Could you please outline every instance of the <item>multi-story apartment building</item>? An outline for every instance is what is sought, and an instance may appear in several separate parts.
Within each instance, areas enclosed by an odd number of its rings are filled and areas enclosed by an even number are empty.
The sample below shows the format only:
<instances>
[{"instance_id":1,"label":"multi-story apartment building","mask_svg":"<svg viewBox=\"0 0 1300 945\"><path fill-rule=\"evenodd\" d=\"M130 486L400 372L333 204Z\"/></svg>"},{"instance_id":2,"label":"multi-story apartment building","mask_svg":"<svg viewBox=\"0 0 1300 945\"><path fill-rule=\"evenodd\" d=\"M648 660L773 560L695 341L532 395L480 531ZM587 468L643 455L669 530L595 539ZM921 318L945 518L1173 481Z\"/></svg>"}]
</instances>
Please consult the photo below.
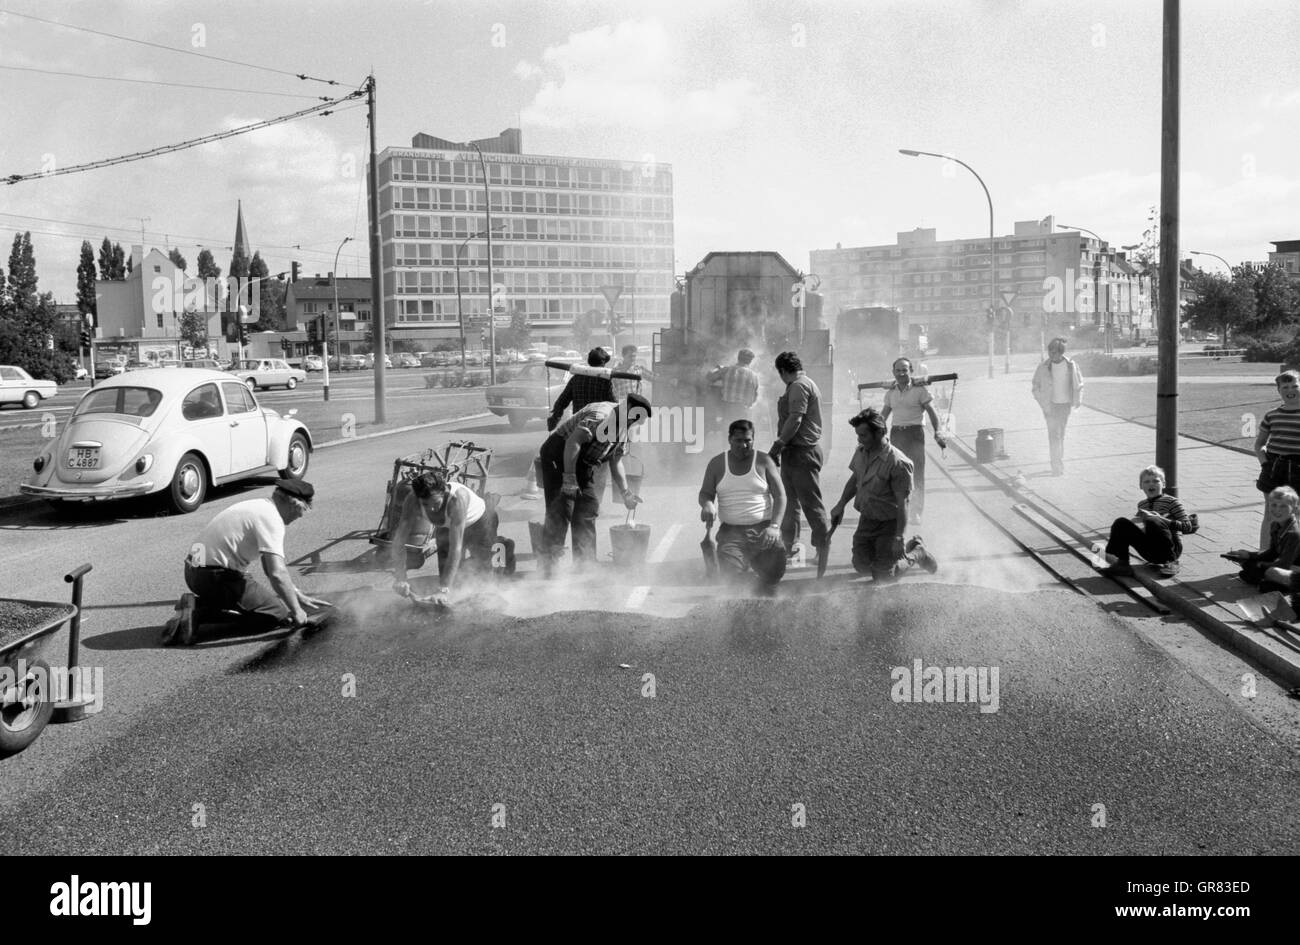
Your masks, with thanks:
<instances>
[{"instance_id":1,"label":"multi-story apartment building","mask_svg":"<svg viewBox=\"0 0 1300 945\"><path fill-rule=\"evenodd\" d=\"M332 273L302 278L288 285L286 293L286 320L290 329L285 335L294 346L293 356L308 353L309 324L314 322L321 338L328 330L331 354L354 353L354 348L369 347L372 317L371 282L369 278L339 277L336 288ZM338 307L335 312L336 290Z\"/></svg>"},{"instance_id":2,"label":"multi-story apartment building","mask_svg":"<svg viewBox=\"0 0 1300 945\"><path fill-rule=\"evenodd\" d=\"M1286 241L1271 241L1276 250L1269 252L1269 264L1281 266L1293 284L1300 286L1300 240L1290 240Z\"/></svg>"},{"instance_id":3,"label":"multi-story apartment building","mask_svg":"<svg viewBox=\"0 0 1300 945\"><path fill-rule=\"evenodd\" d=\"M1051 216L1041 221L1016 221L1013 235L996 237L994 250L996 274L994 301L1013 310L1013 326L1031 325L1037 330L1046 315L1046 327L1052 330L1105 320L1106 312L1118 332L1150 328L1151 311L1141 279L1123 253L1077 230L1057 232ZM934 228L899 233L896 244L811 251L811 270L820 278L829 322L845 307L887 306L899 309L907 323L933 330L956 319L984 318L991 301L989 238L938 241Z\"/></svg>"},{"instance_id":4,"label":"multi-story apartment building","mask_svg":"<svg viewBox=\"0 0 1300 945\"><path fill-rule=\"evenodd\" d=\"M602 288L622 287L615 308L627 332L635 321L637 339L644 342L652 331L667 326L674 268L672 172L667 164L522 154L521 131L507 128L499 137L475 141L483 157L471 147L425 134L414 135L411 148L386 148L378 157L379 208L384 310L394 337L441 341L458 337L458 316L462 311L475 342L488 310L486 212L490 205L493 301L498 316L524 312L536 338L568 339L576 318L609 309ZM488 173L485 193L482 168Z\"/></svg>"}]
</instances>

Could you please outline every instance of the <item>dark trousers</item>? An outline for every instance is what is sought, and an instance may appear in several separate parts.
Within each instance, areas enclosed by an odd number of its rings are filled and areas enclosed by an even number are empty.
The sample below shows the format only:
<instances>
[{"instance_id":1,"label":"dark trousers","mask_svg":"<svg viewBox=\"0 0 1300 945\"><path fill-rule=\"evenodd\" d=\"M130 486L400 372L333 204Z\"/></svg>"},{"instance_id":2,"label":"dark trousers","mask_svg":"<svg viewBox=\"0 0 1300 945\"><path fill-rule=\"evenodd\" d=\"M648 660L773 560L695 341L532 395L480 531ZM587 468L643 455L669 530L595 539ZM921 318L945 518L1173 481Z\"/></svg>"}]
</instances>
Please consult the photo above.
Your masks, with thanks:
<instances>
[{"instance_id":1,"label":"dark trousers","mask_svg":"<svg viewBox=\"0 0 1300 945\"><path fill-rule=\"evenodd\" d=\"M761 582L768 585L774 585L780 581L786 571L787 557L784 547L779 544L771 548L763 548L764 534L770 523L766 521L750 526L721 524L717 534L717 557L720 569L725 575L738 576L750 568Z\"/></svg>"},{"instance_id":2,"label":"dark trousers","mask_svg":"<svg viewBox=\"0 0 1300 945\"><path fill-rule=\"evenodd\" d=\"M212 621L221 610L233 610L254 621L275 625L289 619L289 610L274 591L242 572L218 567L197 567L186 561L184 571L186 584L197 597L195 617L196 624L203 618Z\"/></svg>"},{"instance_id":3,"label":"dark trousers","mask_svg":"<svg viewBox=\"0 0 1300 945\"><path fill-rule=\"evenodd\" d=\"M819 446L805 447L786 446L780 453L780 471L787 502L781 528L782 539L788 554L799 534L799 514L801 508L809 523L813 548L824 546L829 528L829 520L820 489L819 475L823 462L822 452Z\"/></svg>"},{"instance_id":4,"label":"dark trousers","mask_svg":"<svg viewBox=\"0 0 1300 945\"><path fill-rule=\"evenodd\" d=\"M914 521L919 521L924 510L925 500L925 469L926 461L924 424L912 426L894 426L890 431L890 442L902 451L913 462L913 490L910 497L909 514Z\"/></svg>"},{"instance_id":5,"label":"dark trousers","mask_svg":"<svg viewBox=\"0 0 1300 945\"><path fill-rule=\"evenodd\" d=\"M862 517L853 536L852 563L856 573L864 575L869 573L877 580L893 577L898 559L894 553L894 542L897 526L897 517L884 520L869 519Z\"/></svg>"},{"instance_id":6,"label":"dark trousers","mask_svg":"<svg viewBox=\"0 0 1300 945\"><path fill-rule=\"evenodd\" d=\"M1106 552L1113 555L1123 564L1129 564L1130 549L1151 564L1162 564L1176 560L1177 556L1169 529L1157 523L1147 522L1140 526L1126 518L1117 518L1112 524Z\"/></svg>"},{"instance_id":7,"label":"dark trousers","mask_svg":"<svg viewBox=\"0 0 1300 945\"><path fill-rule=\"evenodd\" d=\"M594 562L596 557L596 521L600 511L600 498L593 465L578 462L575 471L580 491L576 498L565 497L562 493L564 440L553 435L545 441L540 452L546 513L543 533L545 546L545 555L553 561L562 552L568 532L572 531L574 561Z\"/></svg>"},{"instance_id":8,"label":"dark trousers","mask_svg":"<svg viewBox=\"0 0 1300 945\"><path fill-rule=\"evenodd\" d=\"M499 517L495 507L488 507L478 521L464 530L462 545L462 552L468 552L470 559L462 564L462 572L479 573L487 573L491 571L492 551L499 525ZM439 578L446 574L449 545L449 530L445 527L435 528L436 550Z\"/></svg>"}]
</instances>

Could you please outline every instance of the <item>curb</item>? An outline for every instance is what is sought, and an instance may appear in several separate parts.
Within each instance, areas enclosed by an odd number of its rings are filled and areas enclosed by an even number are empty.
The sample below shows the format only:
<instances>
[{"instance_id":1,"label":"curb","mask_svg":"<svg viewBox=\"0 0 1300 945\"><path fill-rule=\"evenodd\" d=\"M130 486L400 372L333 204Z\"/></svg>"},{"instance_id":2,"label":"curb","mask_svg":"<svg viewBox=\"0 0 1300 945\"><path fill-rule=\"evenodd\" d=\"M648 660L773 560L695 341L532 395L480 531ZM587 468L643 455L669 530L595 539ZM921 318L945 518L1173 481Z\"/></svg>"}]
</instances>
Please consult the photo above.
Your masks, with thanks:
<instances>
[{"instance_id":1,"label":"curb","mask_svg":"<svg viewBox=\"0 0 1300 945\"><path fill-rule=\"evenodd\" d=\"M1166 584L1138 571L1131 579L1141 585L1155 598L1181 616L1205 630L1233 650L1266 669L1292 687L1300 687L1300 664L1266 645L1254 635L1263 632L1255 629L1248 631L1223 620L1209 611L1207 607L1223 607L1222 603L1206 597L1175 577ZM948 441L965 461L1006 494L1044 514L1083 546L1089 543L1074 528L1061 521L1061 516L1043 508L1047 501L1030 490L1017 490L987 465L976 461L975 455L959 437L951 437Z\"/></svg>"},{"instance_id":2,"label":"curb","mask_svg":"<svg viewBox=\"0 0 1300 945\"><path fill-rule=\"evenodd\" d=\"M379 431L349 438L341 438L317 444L313 447L313 451L345 445L366 440L428 428L440 425L494 416L490 411L450 418L388 430ZM21 495L0 497L0 511L10 510L40 503L42 499L37 497Z\"/></svg>"}]
</instances>

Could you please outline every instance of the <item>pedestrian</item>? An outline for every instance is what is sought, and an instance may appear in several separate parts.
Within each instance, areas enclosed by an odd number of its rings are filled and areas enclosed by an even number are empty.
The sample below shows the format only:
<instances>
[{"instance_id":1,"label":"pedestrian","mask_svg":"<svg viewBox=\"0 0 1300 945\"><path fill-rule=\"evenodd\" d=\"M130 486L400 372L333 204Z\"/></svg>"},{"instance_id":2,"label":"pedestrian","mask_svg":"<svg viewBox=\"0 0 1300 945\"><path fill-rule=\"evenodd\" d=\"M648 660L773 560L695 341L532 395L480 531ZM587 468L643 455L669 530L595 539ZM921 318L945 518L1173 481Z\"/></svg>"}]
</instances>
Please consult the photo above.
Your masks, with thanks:
<instances>
[{"instance_id":1,"label":"pedestrian","mask_svg":"<svg viewBox=\"0 0 1300 945\"><path fill-rule=\"evenodd\" d=\"M310 597L296 588L285 564L284 542L286 527L308 512L314 496L314 487L304 480L280 479L270 497L240 501L216 515L192 543L184 565L184 578L190 592L182 594L174 616L165 623L162 645L193 645L201 622L210 622L223 611L235 611L254 633L282 625L303 626L309 622L307 610L329 606L328 602ZM271 587L265 587L247 572L255 561L259 561Z\"/></svg>"},{"instance_id":2,"label":"pedestrian","mask_svg":"<svg viewBox=\"0 0 1300 945\"><path fill-rule=\"evenodd\" d=\"M818 553L818 576L823 574L827 565L829 523L820 488L819 474L824 461L820 446L822 418L820 393L816 384L804 373L801 361L795 352L787 351L779 354L775 360L775 367L786 388L778 401L778 434L768 453L780 467L787 500L781 528L782 538L787 554L791 554L799 531L799 513L801 509L809 524L812 544Z\"/></svg>"},{"instance_id":3,"label":"pedestrian","mask_svg":"<svg viewBox=\"0 0 1300 945\"><path fill-rule=\"evenodd\" d=\"M754 449L754 423L744 418L732 421L728 430L729 450L710 459L698 496L701 509L701 520L708 524L721 520L717 538L717 557L723 575L735 578L751 569L765 589L774 587L784 575L787 561L779 524L783 516L786 499L779 472L769 455Z\"/></svg>"},{"instance_id":4,"label":"pedestrian","mask_svg":"<svg viewBox=\"0 0 1300 945\"><path fill-rule=\"evenodd\" d=\"M1277 375L1275 382L1281 404L1266 413L1258 428L1253 450L1262 466L1256 486L1266 497L1260 531L1259 551L1267 550L1273 522L1269 512L1270 504L1267 498L1274 488L1285 485L1300 492L1300 372L1290 370Z\"/></svg>"},{"instance_id":5,"label":"pedestrian","mask_svg":"<svg viewBox=\"0 0 1300 945\"><path fill-rule=\"evenodd\" d=\"M616 402L610 379L606 377L599 377L577 374L573 374L552 406L547 422L547 431L554 431L567 407L571 407L574 415L589 404L599 402ZM605 348L597 346L590 350L587 356L587 366L598 368L605 367L610 359L610 354Z\"/></svg>"},{"instance_id":6,"label":"pedestrian","mask_svg":"<svg viewBox=\"0 0 1300 945\"><path fill-rule=\"evenodd\" d=\"M847 503L852 499L860 517L852 545L852 565L859 575L871 574L875 581L887 581L895 576L898 563L907 553L905 535L908 525L908 505L913 486L911 460L900 450L890 443L885 418L873 408L866 408L848 422L855 428L858 444L849 466L851 473L839 500L831 509L830 520L835 527L842 521Z\"/></svg>"},{"instance_id":7,"label":"pedestrian","mask_svg":"<svg viewBox=\"0 0 1300 945\"><path fill-rule=\"evenodd\" d=\"M640 395L631 393L622 404L606 401L589 404L558 426L543 444L540 452L546 510L542 559L543 570L549 572L563 549L567 533L572 530L574 562L581 564L594 563L596 554L596 519L600 513L601 490L596 470L607 465L627 509L632 510L643 500L628 489L622 463L633 427L651 416L650 403Z\"/></svg>"},{"instance_id":8,"label":"pedestrian","mask_svg":"<svg viewBox=\"0 0 1300 945\"><path fill-rule=\"evenodd\" d=\"M1300 495L1290 486L1280 486L1270 492L1268 498L1273 523L1270 528L1269 544L1265 551L1233 550L1228 554L1242 563L1240 578L1248 583L1259 585L1261 590L1281 589L1289 592L1295 589L1296 562L1300 555L1300 523L1297 519L1297 508L1300 504Z\"/></svg>"},{"instance_id":9,"label":"pedestrian","mask_svg":"<svg viewBox=\"0 0 1300 945\"><path fill-rule=\"evenodd\" d=\"M469 555L467 568L478 574L491 574L492 552L499 524L495 495L486 499L464 484L447 480L443 471L431 470L411 479L411 492L404 500L398 522L391 535L391 562L394 574L394 590L403 597L410 594L406 549L411 536L426 533L432 526L439 576L439 588L433 603L447 605L462 565Z\"/></svg>"},{"instance_id":10,"label":"pedestrian","mask_svg":"<svg viewBox=\"0 0 1300 945\"><path fill-rule=\"evenodd\" d=\"M1151 465L1140 471L1139 484L1146 497L1139 502L1135 519L1117 518L1112 524L1105 552L1106 566L1100 572L1109 576L1132 576L1134 572L1130 564L1130 549L1156 568L1162 577L1174 577L1179 570L1178 561L1183 549L1180 534L1191 534L1197 529L1179 499L1166 493L1166 477L1162 467Z\"/></svg>"},{"instance_id":11,"label":"pedestrian","mask_svg":"<svg viewBox=\"0 0 1300 945\"><path fill-rule=\"evenodd\" d=\"M1035 371L1032 382L1032 392L1042 410L1047 423L1052 471L1053 476L1064 476L1064 441L1066 428L1071 412L1081 406L1081 394L1083 383L1081 371L1073 360L1065 357L1066 340L1058 336L1050 341L1048 347L1048 360L1042 362Z\"/></svg>"},{"instance_id":12,"label":"pedestrian","mask_svg":"<svg viewBox=\"0 0 1300 945\"><path fill-rule=\"evenodd\" d=\"M921 524L925 501L925 471L926 463L924 418L929 415L936 444L942 449L946 447L946 441L939 428L939 421L932 404L933 399L927 387L914 383L912 361L906 357L899 357L892 366L895 383L887 390L881 416L887 420L893 417L889 432L891 444L902 451L913 463L913 490L909 510L910 524Z\"/></svg>"},{"instance_id":13,"label":"pedestrian","mask_svg":"<svg viewBox=\"0 0 1300 945\"><path fill-rule=\"evenodd\" d=\"M621 350L622 360L614 366L613 370L617 372L634 374L646 381L653 379L653 375L641 364L637 363L638 351L636 345L630 344L624 346ZM623 402L629 394L635 393L642 394L642 381L632 380L625 378L611 378L610 382L613 393L613 402L618 403Z\"/></svg>"}]
</instances>

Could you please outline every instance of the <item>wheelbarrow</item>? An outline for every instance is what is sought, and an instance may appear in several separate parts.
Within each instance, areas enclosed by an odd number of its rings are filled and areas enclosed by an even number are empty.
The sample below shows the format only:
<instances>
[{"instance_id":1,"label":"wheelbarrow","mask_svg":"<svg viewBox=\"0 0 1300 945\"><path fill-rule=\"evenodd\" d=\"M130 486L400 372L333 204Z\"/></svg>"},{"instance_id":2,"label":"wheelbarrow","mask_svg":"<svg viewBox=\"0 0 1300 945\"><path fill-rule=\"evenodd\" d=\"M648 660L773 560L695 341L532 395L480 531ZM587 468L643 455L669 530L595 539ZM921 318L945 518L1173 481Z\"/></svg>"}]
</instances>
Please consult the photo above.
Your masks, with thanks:
<instances>
[{"instance_id":1,"label":"wheelbarrow","mask_svg":"<svg viewBox=\"0 0 1300 945\"><path fill-rule=\"evenodd\" d=\"M58 722L78 721L98 711L101 704L79 693L56 704L56 675L45 660L34 656L38 642L70 623L69 666L57 678L72 679L77 666L80 632L82 579L93 567L86 563L65 576L65 581L73 585L71 603L0 598L0 758L17 754L33 743L51 720Z\"/></svg>"}]
</instances>

